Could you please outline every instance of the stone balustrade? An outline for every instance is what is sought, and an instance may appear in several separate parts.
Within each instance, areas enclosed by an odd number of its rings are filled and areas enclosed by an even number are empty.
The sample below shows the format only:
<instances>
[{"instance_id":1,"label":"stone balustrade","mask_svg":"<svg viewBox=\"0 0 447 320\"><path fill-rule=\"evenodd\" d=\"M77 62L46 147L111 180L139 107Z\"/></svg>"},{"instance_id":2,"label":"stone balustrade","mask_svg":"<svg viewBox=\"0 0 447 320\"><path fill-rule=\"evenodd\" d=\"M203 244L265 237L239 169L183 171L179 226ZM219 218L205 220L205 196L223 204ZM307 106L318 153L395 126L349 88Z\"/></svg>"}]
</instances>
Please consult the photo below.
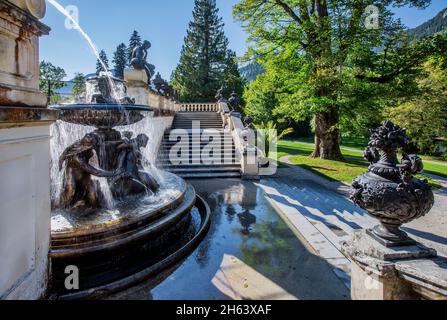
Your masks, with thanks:
<instances>
[{"instance_id":1,"label":"stone balustrade","mask_svg":"<svg viewBox=\"0 0 447 320\"><path fill-rule=\"evenodd\" d=\"M183 112L217 112L219 111L219 107L217 103L186 103L180 105L180 111Z\"/></svg>"},{"instance_id":2,"label":"stone balustrade","mask_svg":"<svg viewBox=\"0 0 447 320\"><path fill-rule=\"evenodd\" d=\"M231 131L238 156L241 160L241 167L242 177L245 179L259 179L259 174L260 164L256 148L255 137L255 133L253 130L245 128L239 113L232 113L226 102L220 102L217 104L218 112L221 113L224 126Z\"/></svg>"}]
</instances>

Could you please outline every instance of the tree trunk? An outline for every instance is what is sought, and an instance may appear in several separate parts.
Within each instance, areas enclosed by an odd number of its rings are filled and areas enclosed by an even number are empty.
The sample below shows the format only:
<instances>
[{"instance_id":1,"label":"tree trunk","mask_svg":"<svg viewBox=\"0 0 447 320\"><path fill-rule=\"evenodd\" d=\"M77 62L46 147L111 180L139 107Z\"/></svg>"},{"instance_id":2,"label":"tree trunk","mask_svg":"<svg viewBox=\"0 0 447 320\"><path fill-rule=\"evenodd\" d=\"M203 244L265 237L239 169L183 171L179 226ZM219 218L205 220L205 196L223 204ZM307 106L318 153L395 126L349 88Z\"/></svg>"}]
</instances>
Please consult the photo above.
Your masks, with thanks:
<instances>
[{"instance_id":1,"label":"tree trunk","mask_svg":"<svg viewBox=\"0 0 447 320\"><path fill-rule=\"evenodd\" d=\"M339 115L338 111L334 108L327 112L321 112L316 114L315 121L315 149L312 155L313 158L320 158L326 160L343 160L343 156L341 152L340 145L340 131L338 127L339 119Z\"/></svg>"}]
</instances>

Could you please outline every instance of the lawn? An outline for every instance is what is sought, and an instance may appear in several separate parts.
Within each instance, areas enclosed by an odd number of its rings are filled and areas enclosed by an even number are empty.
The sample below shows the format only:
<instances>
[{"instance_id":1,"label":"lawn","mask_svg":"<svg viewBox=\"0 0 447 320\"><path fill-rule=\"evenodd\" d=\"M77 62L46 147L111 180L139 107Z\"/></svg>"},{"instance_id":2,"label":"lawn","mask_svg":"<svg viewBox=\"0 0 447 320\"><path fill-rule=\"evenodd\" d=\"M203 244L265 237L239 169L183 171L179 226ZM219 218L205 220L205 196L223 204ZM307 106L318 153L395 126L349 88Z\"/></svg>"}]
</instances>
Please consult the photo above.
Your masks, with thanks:
<instances>
[{"instance_id":1,"label":"lawn","mask_svg":"<svg viewBox=\"0 0 447 320\"><path fill-rule=\"evenodd\" d=\"M309 158L313 150L313 145L294 142L283 141L278 144L278 159L285 156L290 156L289 159L291 163L295 165L311 171L319 175L334 181L340 181L348 183L352 182L354 178L361 174L366 172L369 165L367 161L363 159L362 154L354 151L342 150L345 160L343 161L334 161ZM427 172L439 175L445 174L447 177L447 167L438 165L426 164ZM440 189L441 185L429 178L421 175L420 177L427 178L432 186Z\"/></svg>"},{"instance_id":2,"label":"lawn","mask_svg":"<svg viewBox=\"0 0 447 320\"><path fill-rule=\"evenodd\" d=\"M353 149L363 151L369 142L365 139L360 138L344 137L342 141L341 147L347 149ZM447 161L443 160L442 157L436 156L425 155L421 155L422 159L434 161L443 163L447 164ZM291 140L286 140L289 142L298 142L314 144L314 137L302 137L304 138L299 138ZM426 168L429 170L433 170L433 172L438 171L439 168L434 168L430 169ZM447 176L447 171L443 173ZM427 171L429 173L433 173L428 171Z\"/></svg>"}]
</instances>

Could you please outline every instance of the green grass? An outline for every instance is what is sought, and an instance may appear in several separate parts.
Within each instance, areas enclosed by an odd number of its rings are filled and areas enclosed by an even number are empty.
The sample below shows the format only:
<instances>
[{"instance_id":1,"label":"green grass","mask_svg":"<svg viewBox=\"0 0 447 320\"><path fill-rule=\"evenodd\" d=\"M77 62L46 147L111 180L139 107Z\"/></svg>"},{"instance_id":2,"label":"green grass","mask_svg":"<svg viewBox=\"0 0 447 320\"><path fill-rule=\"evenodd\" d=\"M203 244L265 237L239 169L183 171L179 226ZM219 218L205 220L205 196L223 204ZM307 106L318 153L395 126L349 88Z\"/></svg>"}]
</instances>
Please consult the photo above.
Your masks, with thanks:
<instances>
[{"instance_id":1,"label":"green grass","mask_svg":"<svg viewBox=\"0 0 447 320\"><path fill-rule=\"evenodd\" d=\"M357 152L342 150L345 160L343 161L336 161L316 159L309 157L314 149L311 145L295 142L281 141L278 146L278 159L284 156L290 156L289 159L291 163L304 169L309 170L332 181L339 181L347 183L351 183L355 177L366 172L369 165L367 161L363 159L362 154ZM447 170L447 167L437 165L427 164L427 172L432 174L431 170L435 170L436 174L440 175L439 170ZM432 179L421 175L420 178L426 178L434 188L441 188L441 185ZM430 166L440 167L438 168L429 169Z\"/></svg>"},{"instance_id":2,"label":"green grass","mask_svg":"<svg viewBox=\"0 0 447 320\"><path fill-rule=\"evenodd\" d=\"M447 178L447 166L445 166L437 164L429 163L425 162L424 165L424 172L428 173L429 174L437 175L442 177Z\"/></svg>"},{"instance_id":3,"label":"green grass","mask_svg":"<svg viewBox=\"0 0 447 320\"><path fill-rule=\"evenodd\" d=\"M342 145L341 143L342 148L348 148L360 150L364 150L368 143L368 141L364 139L360 138L357 138L347 137L342 139ZM301 138L293 139L297 142L301 142L314 144L314 137L303 137L305 138Z\"/></svg>"},{"instance_id":4,"label":"green grass","mask_svg":"<svg viewBox=\"0 0 447 320\"><path fill-rule=\"evenodd\" d=\"M307 155L313 151L313 146L304 145L308 143L314 144L313 138L300 138L295 141L281 141L279 148L293 152L293 150L289 150L296 148L296 144L300 144L299 149L309 151ZM436 175L447 178L447 166L439 164L424 162L425 173ZM367 143L362 143L362 139L358 138L344 138L341 148L348 148L363 151ZM439 157L429 156L421 156L423 160L437 161L441 163L447 164L447 161L442 161ZM363 158L360 153L354 151L342 150L344 155ZM289 155L294 155L294 153L289 153ZM288 155L286 153L282 155Z\"/></svg>"}]
</instances>

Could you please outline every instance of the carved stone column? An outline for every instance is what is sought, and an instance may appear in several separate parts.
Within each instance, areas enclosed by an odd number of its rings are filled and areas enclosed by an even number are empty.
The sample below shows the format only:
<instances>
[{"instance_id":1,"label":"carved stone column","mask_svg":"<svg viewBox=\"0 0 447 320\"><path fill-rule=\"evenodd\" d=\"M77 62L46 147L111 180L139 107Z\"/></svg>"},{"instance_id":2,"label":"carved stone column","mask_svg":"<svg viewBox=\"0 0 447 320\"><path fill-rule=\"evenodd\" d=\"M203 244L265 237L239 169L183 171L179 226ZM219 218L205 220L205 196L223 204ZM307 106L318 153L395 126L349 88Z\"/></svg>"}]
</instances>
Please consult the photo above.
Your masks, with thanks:
<instances>
[{"instance_id":1,"label":"carved stone column","mask_svg":"<svg viewBox=\"0 0 447 320\"><path fill-rule=\"evenodd\" d=\"M50 235L50 145L49 127L56 118L56 113L46 108L47 97L39 91L39 37L48 34L51 29L38 21L45 15L45 0L0 0L0 258L0 299L37 299L43 295L47 286L49 241Z\"/></svg>"}]
</instances>

